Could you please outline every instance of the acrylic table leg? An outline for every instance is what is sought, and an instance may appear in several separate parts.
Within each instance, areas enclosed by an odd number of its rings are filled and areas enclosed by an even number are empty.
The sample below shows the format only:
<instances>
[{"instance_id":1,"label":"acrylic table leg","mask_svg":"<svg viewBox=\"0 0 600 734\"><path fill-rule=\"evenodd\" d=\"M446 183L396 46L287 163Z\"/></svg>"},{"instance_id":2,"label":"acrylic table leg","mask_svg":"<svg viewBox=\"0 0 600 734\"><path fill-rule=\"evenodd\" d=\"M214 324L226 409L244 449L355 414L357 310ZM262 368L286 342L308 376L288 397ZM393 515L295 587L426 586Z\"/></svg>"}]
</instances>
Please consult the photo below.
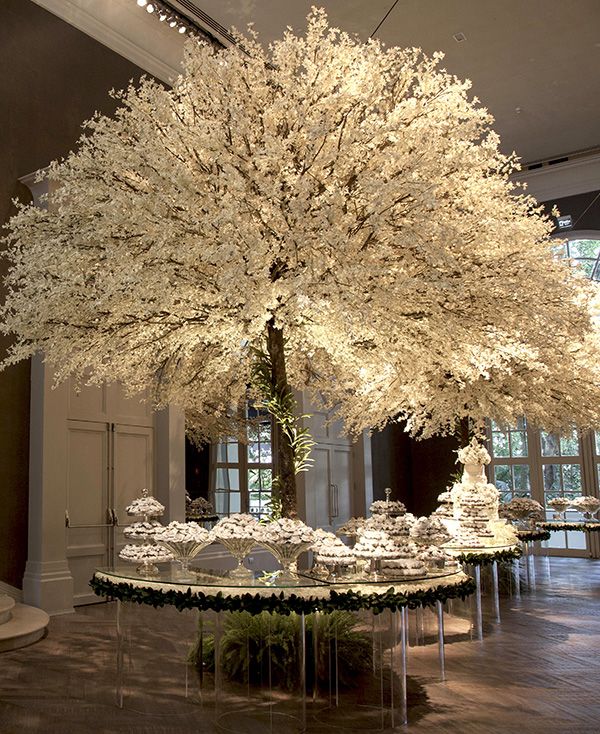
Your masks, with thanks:
<instances>
[{"instance_id":1,"label":"acrylic table leg","mask_svg":"<svg viewBox=\"0 0 600 734\"><path fill-rule=\"evenodd\" d=\"M116 677L116 703L119 708L123 708L123 688L124 666L124 649L125 643L123 625L123 615L122 602L117 599L116 614L116 638L117 642Z\"/></svg>"},{"instance_id":2,"label":"acrylic table leg","mask_svg":"<svg viewBox=\"0 0 600 734\"><path fill-rule=\"evenodd\" d=\"M529 559L530 545L527 541L524 544L524 553L525 571L526 583L528 591L531 588L530 569Z\"/></svg>"},{"instance_id":3,"label":"acrylic table leg","mask_svg":"<svg viewBox=\"0 0 600 734\"><path fill-rule=\"evenodd\" d=\"M302 717L303 731L306 726L306 623L304 611L302 612L300 616L300 677L301 695Z\"/></svg>"},{"instance_id":4,"label":"acrylic table leg","mask_svg":"<svg viewBox=\"0 0 600 734\"><path fill-rule=\"evenodd\" d=\"M314 664L313 677L313 693L312 698L315 703L318 699L318 630L320 617L319 616L320 612L313 612L312 617L312 627L313 649L313 660Z\"/></svg>"},{"instance_id":5,"label":"acrylic table leg","mask_svg":"<svg viewBox=\"0 0 600 734\"><path fill-rule=\"evenodd\" d=\"M529 543L530 548L528 556L528 562L530 565L530 570L529 574L530 578L530 585L532 590L535 591L536 587L536 581L535 558L535 551L534 553L535 546L533 542Z\"/></svg>"},{"instance_id":6,"label":"acrylic table leg","mask_svg":"<svg viewBox=\"0 0 600 734\"><path fill-rule=\"evenodd\" d=\"M442 601L436 600L438 628L438 648L440 672L440 678L442 681L446 681L445 668L445 658L444 635L444 611Z\"/></svg>"},{"instance_id":7,"label":"acrylic table leg","mask_svg":"<svg viewBox=\"0 0 600 734\"><path fill-rule=\"evenodd\" d=\"M475 602L476 606L475 615L475 623L477 639L482 641L483 637L482 612L481 583L481 570L479 565L475 565L474 569L476 585Z\"/></svg>"},{"instance_id":8,"label":"acrylic table leg","mask_svg":"<svg viewBox=\"0 0 600 734\"><path fill-rule=\"evenodd\" d=\"M222 612L215 612L214 627L214 695L216 713L219 714L220 701L222 689L221 645L222 631Z\"/></svg>"},{"instance_id":9,"label":"acrylic table leg","mask_svg":"<svg viewBox=\"0 0 600 734\"><path fill-rule=\"evenodd\" d=\"M520 575L520 562L518 558L514 558L512 562L513 578L514 580L515 596L518 601L521 597L521 593L520 586L521 588Z\"/></svg>"},{"instance_id":10,"label":"acrylic table leg","mask_svg":"<svg viewBox=\"0 0 600 734\"><path fill-rule=\"evenodd\" d=\"M406 607L402 607L399 613L400 617L400 641L401 645L400 654L400 708L401 724L406 725L408 720L407 711L407 661L406 657L407 653L406 649L408 620L408 612Z\"/></svg>"},{"instance_id":11,"label":"acrylic table leg","mask_svg":"<svg viewBox=\"0 0 600 734\"><path fill-rule=\"evenodd\" d=\"M415 611L416 631L416 645L425 644L424 625L424 611L422 607L417 607Z\"/></svg>"},{"instance_id":12,"label":"acrylic table leg","mask_svg":"<svg viewBox=\"0 0 600 734\"><path fill-rule=\"evenodd\" d=\"M338 654L338 626L336 621L334 628L334 650L335 672L335 706L338 707L339 705L339 677Z\"/></svg>"},{"instance_id":13,"label":"acrylic table leg","mask_svg":"<svg viewBox=\"0 0 600 734\"><path fill-rule=\"evenodd\" d=\"M499 590L498 569L498 565L496 559L492 563L492 573L493 595L494 615L496 623L500 623L500 611Z\"/></svg>"}]
</instances>

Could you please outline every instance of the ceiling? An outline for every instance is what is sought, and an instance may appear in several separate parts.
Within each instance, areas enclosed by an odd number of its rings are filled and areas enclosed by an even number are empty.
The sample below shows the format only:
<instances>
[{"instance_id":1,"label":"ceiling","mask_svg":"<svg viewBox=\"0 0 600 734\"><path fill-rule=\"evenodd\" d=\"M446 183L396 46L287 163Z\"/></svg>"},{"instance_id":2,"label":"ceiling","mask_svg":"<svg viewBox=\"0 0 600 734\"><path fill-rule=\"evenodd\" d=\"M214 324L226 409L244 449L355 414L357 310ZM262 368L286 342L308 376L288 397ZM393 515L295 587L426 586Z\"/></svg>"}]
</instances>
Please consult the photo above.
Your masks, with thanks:
<instances>
[{"instance_id":1,"label":"ceiling","mask_svg":"<svg viewBox=\"0 0 600 734\"><path fill-rule=\"evenodd\" d=\"M418 46L428 53L440 50L445 53L444 66L449 72L472 81L472 91L496 118L495 128L501 136L503 149L507 152L515 150L525 163L559 158L575 152L600 149L600 0L403 0L321 0L332 24L366 39L373 34L389 45ZM194 11L195 7L222 26L243 29L251 21L265 43L277 39L288 25L302 33L307 15L315 0L171 0L202 26ZM161 58L161 43L156 43L156 32L160 29L164 42L164 60L174 66L182 40L165 23L160 24L132 0L106 0L95 4L88 0L34 0L61 15L61 7L81 7L97 14L99 5L111 9L107 22L119 33L129 33L141 46L149 33L153 36L151 54ZM457 42L455 34L463 34L464 40Z\"/></svg>"}]
</instances>

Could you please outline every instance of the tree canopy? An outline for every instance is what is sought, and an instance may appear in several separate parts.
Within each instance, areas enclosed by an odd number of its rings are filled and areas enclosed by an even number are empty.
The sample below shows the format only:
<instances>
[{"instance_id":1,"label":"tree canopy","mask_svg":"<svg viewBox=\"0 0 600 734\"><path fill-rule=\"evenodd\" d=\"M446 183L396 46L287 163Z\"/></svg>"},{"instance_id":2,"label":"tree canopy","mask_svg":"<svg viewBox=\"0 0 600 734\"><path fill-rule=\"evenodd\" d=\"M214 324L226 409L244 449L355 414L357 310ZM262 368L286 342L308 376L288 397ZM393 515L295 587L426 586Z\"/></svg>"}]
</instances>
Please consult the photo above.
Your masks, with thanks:
<instances>
[{"instance_id":1,"label":"tree canopy","mask_svg":"<svg viewBox=\"0 0 600 734\"><path fill-rule=\"evenodd\" d=\"M11 220L7 239L10 268L2 328L16 339L5 365L41 351L55 367L58 380L77 374L96 381L119 379L133 392L149 387L157 406L173 402L187 409L202 437L231 432L232 407L244 399L252 373L253 348L263 348L269 328L283 336L288 383L313 393L341 418L350 434L402 418L413 433L423 435L453 429L457 419L489 417L506 424L525 412L532 423L558 430L572 423L585 427L600 425L600 389L595 290L554 255L549 226L532 200L516 191L508 176L518 163L501 152L489 113L469 96L469 85L442 70L440 53L428 58L418 49L385 48L377 39L366 42L329 27L324 12L312 11L304 37L289 31L266 51L251 33L240 45L221 50L193 40L187 43L183 73L170 90L149 79L117 95L122 105L113 118L96 115L89 123L76 152L49 167L48 176L56 185L48 212L27 205Z\"/></svg>"}]
</instances>

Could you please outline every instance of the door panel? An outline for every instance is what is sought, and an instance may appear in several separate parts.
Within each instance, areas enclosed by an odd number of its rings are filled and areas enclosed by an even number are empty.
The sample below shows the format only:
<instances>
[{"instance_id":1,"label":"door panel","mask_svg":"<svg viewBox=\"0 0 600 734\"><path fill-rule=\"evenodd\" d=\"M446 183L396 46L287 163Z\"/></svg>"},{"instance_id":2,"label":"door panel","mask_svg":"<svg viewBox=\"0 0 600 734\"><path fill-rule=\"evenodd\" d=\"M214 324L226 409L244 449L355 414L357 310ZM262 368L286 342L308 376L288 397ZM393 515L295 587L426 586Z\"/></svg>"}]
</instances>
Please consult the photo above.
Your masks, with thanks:
<instances>
[{"instance_id":1,"label":"door panel","mask_svg":"<svg viewBox=\"0 0 600 734\"><path fill-rule=\"evenodd\" d=\"M351 516L352 512L351 493L352 484L351 467L351 452L350 448L335 447L331 449L332 468L331 485L332 483L331 494L335 499L334 506L330 507L331 523L334 528L337 528L344 524Z\"/></svg>"},{"instance_id":2,"label":"door panel","mask_svg":"<svg viewBox=\"0 0 600 734\"><path fill-rule=\"evenodd\" d=\"M114 443L112 468L113 474L113 505L119 524L115 529L113 553L114 563L118 562L118 553L126 542L123 536L123 526L129 524L137 519L127 517L125 509L135 497L139 497L143 488L147 488L150 495L153 491L153 429L149 427L124 425L114 425L113 439Z\"/></svg>"},{"instance_id":3,"label":"door panel","mask_svg":"<svg viewBox=\"0 0 600 734\"><path fill-rule=\"evenodd\" d=\"M315 462L312 468L306 478L306 523L313 527L321 527L329 525L329 487L331 482L330 459L330 452L328 448L315 446L311 455Z\"/></svg>"},{"instance_id":4,"label":"door panel","mask_svg":"<svg viewBox=\"0 0 600 734\"><path fill-rule=\"evenodd\" d=\"M68 420L67 425L68 436L67 483L67 511L71 527L67 527L67 557L74 580L74 605L99 601L88 586L94 568L108 565L109 534L112 528L107 527L109 520L107 511L110 505L108 477L109 435L106 423Z\"/></svg>"}]
</instances>

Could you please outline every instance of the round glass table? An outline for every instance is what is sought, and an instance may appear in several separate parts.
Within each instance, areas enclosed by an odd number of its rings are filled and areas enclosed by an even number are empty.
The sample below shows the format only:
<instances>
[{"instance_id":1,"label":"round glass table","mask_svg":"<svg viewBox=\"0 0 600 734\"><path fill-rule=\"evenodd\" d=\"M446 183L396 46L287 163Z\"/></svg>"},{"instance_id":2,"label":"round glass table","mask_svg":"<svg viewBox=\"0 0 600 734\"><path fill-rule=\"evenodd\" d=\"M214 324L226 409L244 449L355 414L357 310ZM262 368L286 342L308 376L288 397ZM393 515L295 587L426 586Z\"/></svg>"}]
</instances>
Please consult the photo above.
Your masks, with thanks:
<instances>
[{"instance_id":1,"label":"round glass table","mask_svg":"<svg viewBox=\"0 0 600 734\"><path fill-rule=\"evenodd\" d=\"M197 615L198 638L196 644L205 660L207 648L211 651L212 683L210 696L219 725L224 730L240 730L228 708L225 676L231 652L228 646L242 623L247 636L242 646L264 648L264 657L270 658L278 635L281 617L285 617L292 636L289 648L298 652L296 657L290 653L290 668L297 671L299 705L295 717L302 724L306 719L309 680L312 704L328 699L330 708L337 709L340 703L340 673L343 669L338 650L338 626L351 618L364 643L368 638L372 672L380 687L379 704L375 713L378 723L394 726L407 722L406 673L408 609L429 606L437 610L440 677L445 680L444 631L443 603L450 599L466 597L475 591L475 582L461 570L450 568L409 579L384 577L368 578L327 579L305 573L294 579L279 580L276 572L249 579L230 578L226 573L197 568L192 582L180 579L175 565L164 564L156 577L140 576L132 567L103 568L96 571L90 583L96 594L117 600L117 664L116 691L118 705L123 706L127 662L134 654L131 641L139 629L139 605L148 605L160 611L166 607ZM261 706L266 697L272 723L278 697L273 693L271 661L263 677ZM201 676L199 699L208 701L208 690ZM248 700L252 699L250 681L253 674L248 664L247 679ZM316 675L327 664L331 675ZM262 642L252 638L258 628ZM186 696L188 692L188 675L186 667Z\"/></svg>"}]
</instances>

